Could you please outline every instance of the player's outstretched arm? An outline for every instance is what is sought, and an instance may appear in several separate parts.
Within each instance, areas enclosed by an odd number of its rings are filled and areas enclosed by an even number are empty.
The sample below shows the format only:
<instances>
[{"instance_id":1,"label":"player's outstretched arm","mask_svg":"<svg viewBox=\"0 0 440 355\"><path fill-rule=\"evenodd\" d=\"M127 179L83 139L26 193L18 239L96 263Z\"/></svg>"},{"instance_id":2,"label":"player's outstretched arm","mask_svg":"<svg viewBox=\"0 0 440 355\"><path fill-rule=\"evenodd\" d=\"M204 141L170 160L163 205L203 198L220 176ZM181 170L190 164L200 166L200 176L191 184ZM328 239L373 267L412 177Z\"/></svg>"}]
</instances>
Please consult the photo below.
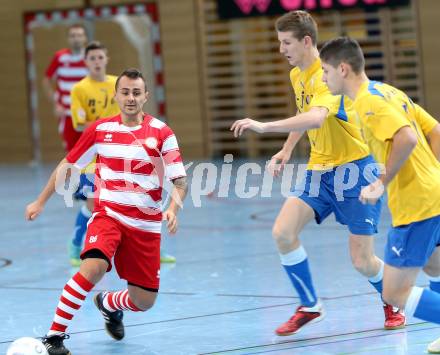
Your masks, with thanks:
<instances>
[{"instance_id":1,"label":"player's outstretched arm","mask_svg":"<svg viewBox=\"0 0 440 355\"><path fill-rule=\"evenodd\" d=\"M233 131L235 137L241 136L245 130L249 129L258 133L267 133L271 132L276 133L281 133L297 131L304 131L310 129L320 128L328 114L328 109L324 107L313 107L308 112L302 113L286 119L264 123L247 118L235 121L229 130Z\"/></svg>"},{"instance_id":2,"label":"player's outstretched arm","mask_svg":"<svg viewBox=\"0 0 440 355\"><path fill-rule=\"evenodd\" d=\"M290 132L288 137L281 150L277 154L273 155L267 167L268 171L275 177L278 177L281 173L285 166L291 158L291 155L296 145L301 138L305 131Z\"/></svg>"},{"instance_id":3,"label":"player's outstretched arm","mask_svg":"<svg viewBox=\"0 0 440 355\"><path fill-rule=\"evenodd\" d=\"M267 123L266 132L302 132L306 130L320 128L324 122L327 117L329 110L325 107L312 107L309 111L302 113L284 120L281 120Z\"/></svg>"},{"instance_id":4,"label":"player's outstretched arm","mask_svg":"<svg viewBox=\"0 0 440 355\"><path fill-rule=\"evenodd\" d=\"M187 179L186 177L181 177L176 179L172 180L173 185L173 189L171 195L171 199L170 204L168 208L164 213L163 219L167 221L167 226L169 234L176 234L178 225L177 214L179 210L182 206L187 193L188 188Z\"/></svg>"},{"instance_id":5,"label":"player's outstretched arm","mask_svg":"<svg viewBox=\"0 0 440 355\"><path fill-rule=\"evenodd\" d=\"M53 171L46 185L38 197L35 201L27 205L25 211L25 216L26 220L34 220L41 213L44 208L45 204L55 191L56 180L59 170L63 165L68 163L66 159L64 158Z\"/></svg>"}]
</instances>

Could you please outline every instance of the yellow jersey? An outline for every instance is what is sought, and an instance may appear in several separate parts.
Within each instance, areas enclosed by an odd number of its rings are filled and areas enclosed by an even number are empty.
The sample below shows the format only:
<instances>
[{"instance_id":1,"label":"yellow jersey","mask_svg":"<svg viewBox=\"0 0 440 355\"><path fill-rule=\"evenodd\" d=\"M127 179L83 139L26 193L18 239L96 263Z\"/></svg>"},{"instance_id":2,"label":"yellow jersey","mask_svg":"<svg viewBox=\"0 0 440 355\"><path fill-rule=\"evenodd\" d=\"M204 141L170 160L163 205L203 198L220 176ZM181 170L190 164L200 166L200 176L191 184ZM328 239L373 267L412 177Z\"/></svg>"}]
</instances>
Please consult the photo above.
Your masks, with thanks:
<instances>
[{"instance_id":1,"label":"yellow jersey","mask_svg":"<svg viewBox=\"0 0 440 355\"><path fill-rule=\"evenodd\" d=\"M118 77L111 75L107 75L105 81L96 81L87 76L73 86L71 94L71 110L73 126L75 130L81 131L85 128L84 124L94 122L100 118L115 116L119 113L119 108L113 97L115 90L115 84Z\"/></svg>"},{"instance_id":2,"label":"yellow jersey","mask_svg":"<svg viewBox=\"0 0 440 355\"><path fill-rule=\"evenodd\" d=\"M299 113L306 112L315 107L324 107L328 109L328 115L321 127L316 129L311 129L307 131L311 147L310 157L307 168L314 170L324 170L363 158L370 154L367 144L363 140L360 128L353 109L351 100L345 96L336 95L332 95L327 86L322 80L323 71L319 57L310 67L303 71L296 67L291 70L290 77L296 98L296 103Z\"/></svg>"},{"instance_id":3,"label":"yellow jersey","mask_svg":"<svg viewBox=\"0 0 440 355\"><path fill-rule=\"evenodd\" d=\"M84 131L86 123L92 123L101 118L109 117L117 115L120 111L118 106L114 99L115 85L117 77L112 75L106 75L106 80L101 82L93 79L87 76L74 85L71 92L71 109L72 123L75 130L80 131ZM94 174L95 170L95 165L93 161L81 173Z\"/></svg>"},{"instance_id":4,"label":"yellow jersey","mask_svg":"<svg viewBox=\"0 0 440 355\"><path fill-rule=\"evenodd\" d=\"M408 125L416 134L418 142L412 153L388 186L388 203L391 213L393 226L405 225L440 215L440 166L425 137L439 123L419 106L413 103L405 93L389 85L373 81L367 81L361 85L354 102L354 106L361 122L364 136L378 162L385 164L389 155L392 145L392 138L399 129Z\"/></svg>"}]
</instances>

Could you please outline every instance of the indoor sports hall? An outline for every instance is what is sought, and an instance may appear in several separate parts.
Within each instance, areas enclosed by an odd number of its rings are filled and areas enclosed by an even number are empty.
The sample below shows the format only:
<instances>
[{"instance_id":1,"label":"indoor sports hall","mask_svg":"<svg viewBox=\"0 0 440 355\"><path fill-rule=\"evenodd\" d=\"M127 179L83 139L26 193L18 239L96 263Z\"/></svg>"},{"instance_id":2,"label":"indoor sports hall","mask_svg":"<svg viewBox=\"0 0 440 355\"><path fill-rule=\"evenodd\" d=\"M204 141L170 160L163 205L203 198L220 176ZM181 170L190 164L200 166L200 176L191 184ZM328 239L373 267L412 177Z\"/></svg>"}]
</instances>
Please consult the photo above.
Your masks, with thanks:
<instances>
[{"instance_id":1,"label":"indoor sports hall","mask_svg":"<svg viewBox=\"0 0 440 355\"><path fill-rule=\"evenodd\" d=\"M438 120L440 116L438 53L438 24L440 0L320 0L312 1L256 0L57 0L21 1L3 0L0 12L2 39L0 105L3 117L0 123L0 183L2 220L0 242L0 354L6 354L13 341L22 337L45 338L50 327L65 283L79 273L79 265L71 266L69 245L76 230L77 216L85 203L72 197L74 178L56 184L56 190L37 219L28 222L25 217L26 206L38 197L58 163L66 156L56 111L58 103L68 111L72 100L59 98L73 84L71 78L60 84L54 75L48 77L48 67L56 51L68 47L69 26L81 24L89 41L98 40L105 45L108 58L107 74L117 75L134 66L144 74L149 96L142 109L173 129L186 171L188 191L178 218L177 234L169 234L166 220L162 226L161 252L172 258L160 265L160 286L154 306L145 312L124 311L125 338L118 342L108 336L103 319L93 300L101 292L127 289L127 282L119 278L114 268L95 285L68 326L65 344L72 355L106 354L125 355L152 354L168 355L207 354L404 355L428 354L427 346L440 337L440 325L408 315L404 328L385 330L383 303L377 291L351 264L348 227L340 224L332 213L321 225L311 220L300 233L300 241L306 251L314 286L326 313L322 320L291 335L279 336L274 331L301 306L301 299L284 271L272 232L275 219L293 187L301 183L311 147L307 136L300 139L290 160L277 178L268 171L269 160L282 148L288 133L259 134L248 131L238 138L229 130L234 121L249 117L263 123L295 116L301 98L295 97L289 75L291 67L281 53L274 21L288 11L307 10L318 23L318 50L326 41L342 35L357 39L364 53L366 73L371 80L387 83L399 89ZM385 199L374 240L374 252L382 260L392 219ZM171 199L172 182L164 183L161 205L165 211ZM429 289L431 279L421 271L415 284ZM148 155L151 147L148 140L138 148ZM332 150L342 142L330 141ZM53 89L47 92L47 81Z\"/></svg>"}]
</instances>

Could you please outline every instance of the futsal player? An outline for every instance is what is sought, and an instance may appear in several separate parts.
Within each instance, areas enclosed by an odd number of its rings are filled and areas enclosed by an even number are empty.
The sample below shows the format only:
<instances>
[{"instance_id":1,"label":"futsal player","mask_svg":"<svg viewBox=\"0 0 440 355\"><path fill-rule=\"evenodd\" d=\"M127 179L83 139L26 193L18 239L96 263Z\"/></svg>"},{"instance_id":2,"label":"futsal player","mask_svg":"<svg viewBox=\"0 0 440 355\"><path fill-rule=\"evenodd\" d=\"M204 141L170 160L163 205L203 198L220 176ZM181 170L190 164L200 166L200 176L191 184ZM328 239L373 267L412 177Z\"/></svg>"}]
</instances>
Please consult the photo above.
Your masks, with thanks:
<instances>
[{"instance_id":1,"label":"futsal player","mask_svg":"<svg viewBox=\"0 0 440 355\"><path fill-rule=\"evenodd\" d=\"M290 319L278 327L275 332L281 336L294 334L305 326L323 319L325 312L314 288L306 251L299 240L299 236L304 227L313 219L320 225L332 212L339 223L347 226L349 233L349 246L352 263L356 270L366 277L379 294L382 293L383 261L374 254L374 235L377 231L381 209L380 201L374 205L363 205L358 198L362 186L368 185L365 170L368 166L375 163L363 138L353 110L351 101L346 97L332 95L322 80L322 70L317 47L317 26L311 15L304 11L292 11L280 17L275 23L281 52L293 68L289 74L296 98L297 114L284 120L264 123L247 118L234 122L231 128L235 136L239 136L247 129L260 133L269 132L291 132L282 150L273 157L272 161L288 161L295 146L306 130L311 146L311 151L303 183L304 189L299 188L293 191L292 196L287 198L273 226L273 234L280 256L282 264L292 284L300 298L300 305ZM396 329L405 326L405 315L388 304L384 304L385 329ZM359 177L352 188L344 190L338 172L345 169L356 169ZM338 197L336 191L342 191L342 200Z\"/></svg>"},{"instance_id":2,"label":"futsal player","mask_svg":"<svg viewBox=\"0 0 440 355\"><path fill-rule=\"evenodd\" d=\"M152 307L156 299L159 287L160 267L160 244L162 219L166 220L169 233L177 232L177 213L187 191L186 175L175 135L167 125L142 111L148 95L144 78L137 69L127 69L117 78L115 98L121 112L118 116L97 120L87 128L74 148L60 163L51 175L47 184L37 199L26 207L25 218L33 221L42 211L47 201L54 192L57 174L66 162L81 170L96 157L96 179L97 193L93 215L88 225L85 243L81 256L82 262L79 271L68 281L63 290L49 331L43 341L50 355L69 355L70 351L64 346L64 340L70 337L65 333L73 318L94 286L112 266L112 258L119 276L128 282L127 289L115 292L101 292L94 297L95 303L104 318L107 332L116 340L124 338L123 311L145 311ZM169 206L162 215L161 198L164 177L173 183L172 199Z\"/></svg>"},{"instance_id":3,"label":"futsal player","mask_svg":"<svg viewBox=\"0 0 440 355\"><path fill-rule=\"evenodd\" d=\"M87 75L87 68L84 59L84 51L87 41L87 35L85 27L81 24L72 24L67 31L67 37L69 48L64 48L56 52L46 70L43 82L43 87L47 97L53 106L53 110L58 120L58 129L62 139L64 148L68 152L72 149L81 134L73 129L70 107L71 103L70 96L72 86Z\"/></svg>"},{"instance_id":4,"label":"futsal player","mask_svg":"<svg viewBox=\"0 0 440 355\"><path fill-rule=\"evenodd\" d=\"M71 109L73 126L76 131L81 132L88 126L98 119L113 116L119 113L119 108L113 97L114 93L115 83L118 77L111 75L107 75L107 67L109 60L107 48L100 42L94 41L87 45L85 49L85 61L89 74L72 88L71 99ZM74 234L69 246L69 256L72 266L79 266L83 239L86 231L88 221L93 211L93 201L94 167L92 163L80 176L80 184L78 190L75 194L76 199L86 201L78 213L75 224ZM161 262L168 263L173 263L176 261L175 257L165 252L161 251Z\"/></svg>"},{"instance_id":5,"label":"futsal player","mask_svg":"<svg viewBox=\"0 0 440 355\"><path fill-rule=\"evenodd\" d=\"M365 62L362 50L356 40L344 37L327 42L320 52L324 72L323 79L327 84L332 93L347 95L353 100L355 109L361 123L365 138L377 160L386 165L379 179L361 190L359 200L366 205L373 205L380 199L386 188L388 193L388 204L392 219L392 225L389 230L385 252L385 265L383 283L383 297L386 302L405 310L406 314L423 320L440 324L440 284L438 278L430 281L430 288L423 288L415 286L416 277L422 268L432 274L432 264L438 264L432 257L438 258L438 245L440 245L440 169L439 157L440 129L437 121L403 92L388 84L369 80L365 72ZM435 276L440 274L438 269Z\"/></svg>"}]
</instances>

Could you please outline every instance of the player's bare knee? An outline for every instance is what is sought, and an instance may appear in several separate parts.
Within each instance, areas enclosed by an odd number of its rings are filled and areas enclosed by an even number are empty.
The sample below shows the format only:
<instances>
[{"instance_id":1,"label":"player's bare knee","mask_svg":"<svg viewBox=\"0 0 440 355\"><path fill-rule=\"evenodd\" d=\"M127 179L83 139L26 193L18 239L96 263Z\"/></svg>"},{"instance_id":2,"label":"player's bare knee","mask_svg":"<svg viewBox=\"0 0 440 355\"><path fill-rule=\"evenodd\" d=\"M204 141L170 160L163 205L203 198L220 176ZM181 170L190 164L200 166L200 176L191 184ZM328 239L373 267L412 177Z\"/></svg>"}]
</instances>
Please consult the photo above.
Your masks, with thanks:
<instances>
[{"instance_id":1,"label":"player's bare knee","mask_svg":"<svg viewBox=\"0 0 440 355\"><path fill-rule=\"evenodd\" d=\"M423 269L423 270L428 276L433 277L439 277L440 275L440 248L438 247L437 247L434 252L429 259L428 262Z\"/></svg>"},{"instance_id":2,"label":"player's bare knee","mask_svg":"<svg viewBox=\"0 0 440 355\"><path fill-rule=\"evenodd\" d=\"M285 228L278 222L276 222L273 227L272 231L272 235L274 239L278 244L280 243L282 244L289 243L293 242L295 238L293 237L291 232L290 232Z\"/></svg>"},{"instance_id":3,"label":"player's bare knee","mask_svg":"<svg viewBox=\"0 0 440 355\"><path fill-rule=\"evenodd\" d=\"M103 270L99 267L95 267L97 268L90 268L85 271L80 271L83 276L92 283L95 284L99 282L103 277L105 274L106 270Z\"/></svg>"},{"instance_id":4,"label":"player's bare knee","mask_svg":"<svg viewBox=\"0 0 440 355\"><path fill-rule=\"evenodd\" d=\"M356 271L360 272L358 273L364 274L366 269L365 265L362 260L358 259L354 259L356 260L352 260L352 264Z\"/></svg>"},{"instance_id":5,"label":"player's bare knee","mask_svg":"<svg viewBox=\"0 0 440 355\"><path fill-rule=\"evenodd\" d=\"M368 256L362 253L351 252L351 257L353 267L359 272L359 273L364 274L368 272L369 266L369 261Z\"/></svg>"},{"instance_id":6,"label":"player's bare knee","mask_svg":"<svg viewBox=\"0 0 440 355\"><path fill-rule=\"evenodd\" d=\"M133 296L135 297L130 297L132 301L139 310L144 312L152 308L155 302L156 298L149 295L141 295L137 294Z\"/></svg>"},{"instance_id":7,"label":"player's bare knee","mask_svg":"<svg viewBox=\"0 0 440 355\"><path fill-rule=\"evenodd\" d=\"M352 263L353 266L358 272L367 277L371 277L377 274L378 270L377 271L378 264L376 258L374 254L357 249L353 249L350 251Z\"/></svg>"},{"instance_id":8,"label":"player's bare knee","mask_svg":"<svg viewBox=\"0 0 440 355\"><path fill-rule=\"evenodd\" d=\"M282 238L282 232L280 227L277 221L276 221L272 228L272 235L275 241L277 241Z\"/></svg>"},{"instance_id":9,"label":"player's bare knee","mask_svg":"<svg viewBox=\"0 0 440 355\"><path fill-rule=\"evenodd\" d=\"M97 259L85 259L81 264L80 269L80 273L89 281L94 284L100 281L105 274L108 268L108 264L105 260Z\"/></svg>"},{"instance_id":10,"label":"player's bare knee","mask_svg":"<svg viewBox=\"0 0 440 355\"><path fill-rule=\"evenodd\" d=\"M439 277L440 275L440 263L437 259L439 258L437 257L433 258L432 256L429 261L425 266L423 269L423 270L428 276L433 277Z\"/></svg>"},{"instance_id":11,"label":"player's bare knee","mask_svg":"<svg viewBox=\"0 0 440 355\"><path fill-rule=\"evenodd\" d=\"M423 269L423 270L428 276L433 277L439 277L440 275L440 268L436 267L438 266L426 265Z\"/></svg>"},{"instance_id":12,"label":"player's bare knee","mask_svg":"<svg viewBox=\"0 0 440 355\"><path fill-rule=\"evenodd\" d=\"M153 307L153 306L155 302L154 301L150 302L148 301L141 301L143 302L138 302L138 304L135 303L136 305L140 310L140 311L144 312L148 310Z\"/></svg>"},{"instance_id":13,"label":"player's bare knee","mask_svg":"<svg viewBox=\"0 0 440 355\"><path fill-rule=\"evenodd\" d=\"M157 297L157 292L149 291L137 286L129 285L128 290L130 299L137 308L141 311L146 311L151 308L154 304Z\"/></svg>"}]
</instances>

